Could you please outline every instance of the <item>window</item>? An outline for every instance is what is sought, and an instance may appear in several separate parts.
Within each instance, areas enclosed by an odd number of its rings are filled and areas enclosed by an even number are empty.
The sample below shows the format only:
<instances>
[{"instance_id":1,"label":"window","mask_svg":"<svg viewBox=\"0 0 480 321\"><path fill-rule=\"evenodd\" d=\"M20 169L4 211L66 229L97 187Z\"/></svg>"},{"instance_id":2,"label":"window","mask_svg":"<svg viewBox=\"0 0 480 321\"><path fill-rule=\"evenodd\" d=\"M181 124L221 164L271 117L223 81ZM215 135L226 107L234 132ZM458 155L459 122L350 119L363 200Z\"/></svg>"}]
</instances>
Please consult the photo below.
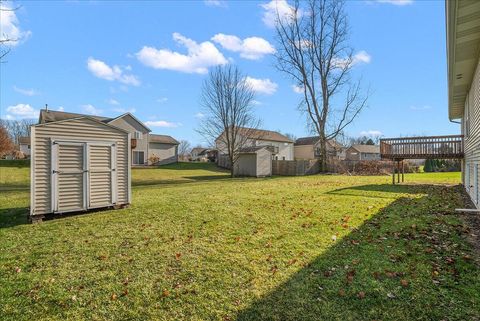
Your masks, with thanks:
<instances>
[{"instance_id":1,"label":"window","mask_svg":"<svg viewBox=\"0 0 480 321\"><path fill-rule=\"evenodd\" d=\"M137 130L134 134L134 138L137 139L142 139L143 137L143 133L138 131Z\"/></svg>"},{"instance_id":2,"label":"window","mask_svg":"<svg viewBox=\"0 0 480 321\"><path fill-rule=\"evenodd\" d=\"M133 151L133 164L138 165L143 165L145 162L144 155L144 151Z\"/></svg>"}]
</instances>

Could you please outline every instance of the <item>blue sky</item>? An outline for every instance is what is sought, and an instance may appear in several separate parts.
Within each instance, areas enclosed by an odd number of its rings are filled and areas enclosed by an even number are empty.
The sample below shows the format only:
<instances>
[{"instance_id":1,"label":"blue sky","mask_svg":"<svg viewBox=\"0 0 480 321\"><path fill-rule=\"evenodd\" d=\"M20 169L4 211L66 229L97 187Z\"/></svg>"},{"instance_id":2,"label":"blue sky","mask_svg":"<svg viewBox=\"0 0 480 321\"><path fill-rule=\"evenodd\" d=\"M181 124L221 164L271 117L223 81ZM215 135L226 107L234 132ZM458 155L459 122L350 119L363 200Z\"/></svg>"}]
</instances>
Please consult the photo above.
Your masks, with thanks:
<instances>
[{"instance_id":1,"label":"blue sky","mask_svg":"<svg viewBox=\"0 0 480 321\"><path fill-rule=\"evenodd\" d=\"M9 33L20 40L12 45L12 50L1 67L0 104L2 118L33 118L46 103L52 109L113 116L131 110L156 133L168 134L198 144L204 140L195 131L202 115L199 100L202 81L206 79L209 68L219 64L234 63L250 78L257 91L255 112L263 121L263 128L291 133L298 137L308 135L305 119L296 109L301 96L292 89L292 81L274 68L274 32L269 21L269 1L210 1L132 2L70 1L64 2L18 1L6 5L22 7L11 15L1 19L2 34ZM351 44L360 58L354 73L370 86L372 92L368 107L347 130L348 135L358 136L365 132L380 133L385 136L454 134L459 132L459 126L448 121L444 5L443 1L372 1L347 1L351 30Z\"/></svg>"}]
</instances>

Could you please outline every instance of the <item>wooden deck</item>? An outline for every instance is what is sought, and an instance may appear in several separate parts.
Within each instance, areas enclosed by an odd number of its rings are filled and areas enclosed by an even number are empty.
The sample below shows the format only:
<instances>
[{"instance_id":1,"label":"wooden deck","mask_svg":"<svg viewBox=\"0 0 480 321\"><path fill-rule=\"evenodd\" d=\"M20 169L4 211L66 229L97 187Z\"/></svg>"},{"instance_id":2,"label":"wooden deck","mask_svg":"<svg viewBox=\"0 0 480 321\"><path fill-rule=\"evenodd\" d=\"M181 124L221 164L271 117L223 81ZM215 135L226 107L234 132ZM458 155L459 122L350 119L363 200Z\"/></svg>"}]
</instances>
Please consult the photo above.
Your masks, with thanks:
<instances>
[{"instance_id":1,"label":"wooden deck","mask_svg":"<svg viewBox=\"0 0 480 321\"><path fill-rule=\"evenodd\" d=\"M407 159L460 159L464 157L464 150L463 135L450 135L448 136L409 137L399 138L388 138L380 140L380 151L382 159L402 160Z\"/></svg>"}]
</instances>

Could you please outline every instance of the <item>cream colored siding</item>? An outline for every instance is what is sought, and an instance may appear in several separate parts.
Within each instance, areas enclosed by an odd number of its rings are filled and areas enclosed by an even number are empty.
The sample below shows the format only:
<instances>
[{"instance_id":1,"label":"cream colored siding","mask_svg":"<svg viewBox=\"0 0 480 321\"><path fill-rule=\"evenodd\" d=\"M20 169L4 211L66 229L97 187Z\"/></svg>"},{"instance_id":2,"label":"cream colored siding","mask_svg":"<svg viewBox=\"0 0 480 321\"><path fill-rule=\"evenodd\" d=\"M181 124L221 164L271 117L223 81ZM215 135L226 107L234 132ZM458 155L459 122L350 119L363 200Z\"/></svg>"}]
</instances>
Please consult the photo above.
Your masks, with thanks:
<instances>
[{"instance_id":1,"label":"cream colored siding","mask_svg":"<svg viewBox=\"0 0 480 321\"><path fill-rule=\"evenodd\" d=\"M314 153L314 146L312 145L297 145L299 146L294 146L294 158L297 159L313 159L315 158Z\"/></svg>"},{"instance_id":2,"label":"cream colored siding","mask_svg":"<svg viewBox=\"0 0 480 321\"><path fill-rule=\"evenodd\" d=\"M274 154L274 157L279 160L293 160L294 158L294 147L293 143L285 142L270 141L264 140L256 140L254 146L273 146L277 148L279 152Z\"/></svg>"},{"instance_id":3,"label":"cream colored siding","mask_svg":"<svg viewBox=\"0 0 480 321\"><path fill-rule=\"evenodd\" d=\"M270 176L272 175L272 156L271 152L266 149L263 149L258 151L256 156L257 160L256 159L257 163L256 175L257 177Z\"/></svg>"},{"instance_id":4,"label":"cream colored siding","mask_svg":"<svg viewBox=\"0 0 480 321\"><path fill-rule=\"evenodd\" d=\"M83 171L84 167L84 147L81 145L58 145L58 185L57 190L61 191L61 195L58 199L58 211L65 212L76 210L80 210L84 208L84 175Z\"/></svg>"},{"instance_id":5,"label":"cream colored siding","mask_svg":"<svg viewBox=\"0 0 480 321\"><path fill-rule=\"evenodd\" d=\"M29 156L30 156L31 152L30 145L26 144L21 144L19 145L20 153L21 151L24 155Z\"/></svg>"},{"instance_id":6,"label":"cream colored siding","mask_svg":"<svg viewBox=\"0 0 480 321\"><path fill-rule=\"evenodd\" d=\"M149 157L155 156L160 158L158 164L168 164L178 162L177 145L160 143L152 143L152 141L149 145Z\"/></svg>"},{"instance_id":7,"label":"cream colored siding","mask_svg":"<svg viewBox=\"0 0 480 321\"><path fill-rule=\"evenodd\" d=\"M112 164L112 147L105 145L92 145L87 148L89 148L89 201L90 199L89 207L97 207L108 206L113 203L112 194L112 173L111 169L114 164Z\"/></svg>"},{"instance_id":8,"label":"cream colored siding","mask_svg":"<svg viewBox=\"0 0 480 321\"><path fill-rule=\"evenodd\" d=\"M463 122L463 129L465 137L464 147L465 149L465 167L466 171L465 176L465 186L472 199L478 207L478 185L479 181L478 176L479 169L475 169L480 166L480 60L477 65L473 80L465 102ZM477 178L474 177L475 173L477 174Z\"/></svg>"},{"instance_id":9,"label":"cream colored siding","mask_svg":"<svg viewBox=\"0 0 480 321\"><path fill-rule=\"evenodd\" d=\"M147 163L149 153L148 148L148 132L134 120L128 115L117 119L109 123L111 125L122 129L132 134L130 138L134 138L134 133L137 131L142 132L142 139L136 139L136 147L131 150L133 155L133 151L144 151L144 163Z\"/></svg>"},{"instance_id":10,"label":"cream colored siding","mask_svg":"<svg viewBox=\"0 0 480 321\"><path fill-rule=\"evenodd\" d=\"M32 174L32 196L31 215L50 213L54 211L51 202L52 197L51 192L51 173L52 169L51 148L51 140L58 140L80 142L112 142L116 143L116 147L117 199L117 204L125 204L129 202L129 173L128 134L120 130L108 126L88 118L80 118L63 121L48 123L35 126L32 130L32 164L31 168ZM78 162L74 161L70 166L81 166ZM77 180L78 185L81 182L76 178L70 180ZM72 159L80 156L76 155ZM61 167L66 165L59 164Z\"/></svg>"}]
</instances>

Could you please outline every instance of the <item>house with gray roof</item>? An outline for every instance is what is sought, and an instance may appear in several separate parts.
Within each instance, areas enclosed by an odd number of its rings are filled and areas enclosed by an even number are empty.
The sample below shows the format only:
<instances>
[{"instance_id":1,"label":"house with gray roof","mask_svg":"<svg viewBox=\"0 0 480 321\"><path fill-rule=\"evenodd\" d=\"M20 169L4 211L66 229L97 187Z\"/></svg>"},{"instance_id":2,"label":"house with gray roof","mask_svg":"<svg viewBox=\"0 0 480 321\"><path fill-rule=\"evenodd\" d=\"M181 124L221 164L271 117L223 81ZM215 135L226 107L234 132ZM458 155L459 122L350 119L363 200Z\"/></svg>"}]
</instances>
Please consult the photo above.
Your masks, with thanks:
<instances>
[{"instance_id":1,"label":"house with gray roof","mask_svg":"<svg viewBox=\"0 0 480 321\"><path fill-rule=\"evenodd\" d=\"M240 128L238 132L243 137L239 139L245 143L240 147L244 148L246 147L265 146L273 147L273 154L272 158L278 160L294 160L294 141L279 132L260 129L244 128ZM224 135L223 132L215 141L219 155L226 154L228 153L225 142Z\"/></svg>"},{"instance_id":2,"label":"house with gray roof","mask_svg":"<svg viewBox=\"0 0 480 321\"><path fill-rule=\"evenodd\" d=\"M380 150L380 146L376 145L353 145L347 149L346 152L346 159L349 160L355 161L366 160L379 160L381 159Z\"/></svg>"},{"instance_id":3,"label":"house with gray roof","mask_svg":"<svg viewBox=\"0 0 480 321\"><path fill-rule=\"evenodd\" d=\"M294 153L295 159L315 159L320 158L321 154L319 144L320 141L319 136L311 136L309 137L303 137L299 138L295 141L294 148ZM328 156L341 160L345 159L345 153L347 148L333 139L327 140L326 144L327 152Z\"/></svg>"},{"instance_id":4,"label":"house with gray roof","mask_svg":"<svg viewBox=\"0 0 480 321\"><path fill-rule=\"evenodd\" d=\"M131 134L131 153L132 165L160 165L178 162L178 148L179 142L171 136L166 135L152 134L149 128L132 114L128 112L117 117L112 118L100 116L93 116L81 114L41 109L39 117L39 124L78 118L87 116L91 118L104 123L121 129Z\"/></svg>"}]
</instances>

